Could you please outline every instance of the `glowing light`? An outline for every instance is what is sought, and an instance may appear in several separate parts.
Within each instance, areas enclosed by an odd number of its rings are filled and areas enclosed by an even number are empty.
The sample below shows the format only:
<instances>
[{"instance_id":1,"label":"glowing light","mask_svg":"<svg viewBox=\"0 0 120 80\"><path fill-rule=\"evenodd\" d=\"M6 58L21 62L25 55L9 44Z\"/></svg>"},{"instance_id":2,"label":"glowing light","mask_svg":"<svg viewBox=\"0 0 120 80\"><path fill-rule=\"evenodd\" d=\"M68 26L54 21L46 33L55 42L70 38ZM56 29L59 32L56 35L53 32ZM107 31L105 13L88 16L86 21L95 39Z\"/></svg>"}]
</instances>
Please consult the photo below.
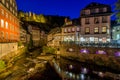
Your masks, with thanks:
<instances>
[{"instance_id":1,"label":"glowing light","mask_svg":"<svg viewBox=\"0 0 120 80\"><path fill-rule=\"evenodd\" d=\"M81 49L80 52L82 53L86 53L86 54L90 52L86 49Z\"/></svg>"},{"instance_id":2,"label":"glowing light","mask_svg":"<svg viewBox=\"0 0 120 80\"><path fill-rule=\"evenodd\" d=\"M97 74L101 77L103 77L105 75L101 72L100 72Z\"/></svg>"},{"instance_id":3,"label":"glowing light","mask_svg":"<svg viewBox=\"0 0 120 80\"><path fill-rule=\"evenodd\" d=\"M72 69L73 69L73 65L70 65L69 68Z\"/></svg>"},{"instance_id":4,"label":"glowing light","mask_svg":"<svg viewBox=\"0 0 120 80\"><path fill-rule=\"evenodd\" d=\"M96 50L96 54L106 54L106 52L102 50L98 50L97 52Z\"/></svg>"},{"instance_id":5,"label":"glowing light","mask_svg":"<svg viewBox=\"0 0 120 80\"><path fill-rule=\"evenodd\" d=\"M119 51L115 53L116 58L117 57L120 57L120 51Z\"/></svg>"},{"instance_id":6,"label":"glowing light","mask_svg":"<svg viewBox=\"0 0 120 80\"><path fill-rule=\"evenodd\" d=\"M72 77L72 73L69 73L69 76Z\"/></svg>"},{"instance_id":7,"label":"glowing light","mask_svg":"<svg viewBox=\"0 0 120 80\"><path fill-rule=\"evenodd\" d=\"M81 80L84 80L85 78L84 74L80 74L80 76Z\"/></svg>"},{"instance_id":8,"label":"glowing light","mask_svg":"<svg viewBox=\"0 0 120 80\"><path fill-rule=\"evenodd\" d=\"M87 68L82 68L82 72L83 74L87 74L88 72Z\"/></svg>"},{"instance_id":9,"label":"glowing light","mask_svg":"<svg viewBox=\"0 0 120 80\"><path fill-rule=\"evenodd\" d=\"M73 48L69 48L70 53L71 52L74 51Z\"/></svg>"}]
</instances>

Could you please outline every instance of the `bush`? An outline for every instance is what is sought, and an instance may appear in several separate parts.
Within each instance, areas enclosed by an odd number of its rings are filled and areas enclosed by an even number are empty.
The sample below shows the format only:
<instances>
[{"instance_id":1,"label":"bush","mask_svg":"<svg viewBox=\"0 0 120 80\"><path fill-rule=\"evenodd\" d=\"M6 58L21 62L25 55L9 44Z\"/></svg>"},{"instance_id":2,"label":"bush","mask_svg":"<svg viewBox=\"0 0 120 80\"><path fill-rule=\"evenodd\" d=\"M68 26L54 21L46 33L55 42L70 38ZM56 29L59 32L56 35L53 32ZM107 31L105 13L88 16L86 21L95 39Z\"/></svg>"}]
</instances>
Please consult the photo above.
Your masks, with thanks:
<instances>
[{"instance_id":1,"label":"bush","mask_svg":"<svg viewBox=\"0 0 120 80\"><path fill-rule=\"evenodd\" d=\"M43 49L43 53L46 53L55 54L56 51L57 50L51 47L44 46Z\"/></svg>"},{"instance_id":2,"label":"bush","mask_svg":"<svg viewBox=\"0 0 120 80\"><path fill-rule=\"evenodd\" d=\"M0 69L4 69L5 67L6 66L4 61L2 60L0 60Z\"/></svg>"}]
</instances>

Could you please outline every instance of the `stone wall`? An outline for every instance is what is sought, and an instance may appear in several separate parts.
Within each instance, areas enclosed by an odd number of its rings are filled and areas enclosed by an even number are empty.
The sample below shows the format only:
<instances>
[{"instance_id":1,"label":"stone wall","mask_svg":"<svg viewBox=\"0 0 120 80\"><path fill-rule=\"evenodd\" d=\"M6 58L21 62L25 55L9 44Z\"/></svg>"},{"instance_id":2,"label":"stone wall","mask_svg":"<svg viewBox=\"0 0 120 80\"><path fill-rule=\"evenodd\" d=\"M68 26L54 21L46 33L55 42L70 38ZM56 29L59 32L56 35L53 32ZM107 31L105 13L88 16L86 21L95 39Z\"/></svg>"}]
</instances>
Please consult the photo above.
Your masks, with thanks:
<instances>
[{"instance_id":1,"label":"stone wall","mask_svg":"<svg viewBox=\"0 0 120 80\"><path fill-rule=\"evenodd\" d=\"M118 51L120 51L120 49L118 48L108 48L102 47L104 48L100 47L84 47L77 45L73 45L75 44L67 45L63 44L59 47L60 49L60 53L63 54L71 54L69 53L74 54L80 54L81 53L80 50L83 49L87 49L88 50L90 54L96 54L96 51L101 50L105 51L107 55L112 56L114 56L114 53ZM70 48L74 50L73 51L69 51Z\"/></svg>"},{"instance_id":2,"label":"stone wall","mask_svg":"<svg viewBox=\"0 0 120 80\"><path fill-rule=\"evenodd\" d=\"M0 43L0 58L6 55L8 55L8 53L15 51L18 49L18 43Z\"/></svg>"}]
</instances>

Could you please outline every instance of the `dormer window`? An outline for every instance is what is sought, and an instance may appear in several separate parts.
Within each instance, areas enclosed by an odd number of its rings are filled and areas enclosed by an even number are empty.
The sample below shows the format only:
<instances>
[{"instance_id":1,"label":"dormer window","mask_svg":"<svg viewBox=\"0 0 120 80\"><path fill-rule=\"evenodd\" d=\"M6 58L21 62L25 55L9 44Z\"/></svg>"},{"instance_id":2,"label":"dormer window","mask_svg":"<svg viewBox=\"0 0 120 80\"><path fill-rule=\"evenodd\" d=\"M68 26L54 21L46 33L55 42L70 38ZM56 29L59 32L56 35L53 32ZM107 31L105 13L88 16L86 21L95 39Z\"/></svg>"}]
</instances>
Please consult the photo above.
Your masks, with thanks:
<instances>
[{"instance_id":1,"label":"dormer window","mask_svg":"<svg viewBox=\"0 0 120 80\"><path fill-rule=\"evenodd\" d=\"M99 13L99 9L97 7L95 10L96 13Z\"/></svg>"},{"instance_id":2,"label":"dormer window","mask_svg":"<svg viewBox=\"0 0 120 80\"><path fill-rule=\"evenodd\" d=\"M94 14L95 13L95 9L91 9L91 13Z\"/></svg>"},{"instance_id":3,"label":"dormer window","mask_svg":"<svg viewBox=\"0 0 120 80\"><path fill-rule=\"evenodd\" d=\"M88 15L90 14L90 10L85 10L85 14Z\"/></svg>"},{"instance_id":4,"label":"dormer window","mask_svg":"<svg viewBox=\"0 0 120 80\"><path fill-rule=\"evenodd\" d=\"M83 11L85 10L81 11L81 15L85 15L85 11Z\"/></svg>"},{"instance_id":5,"label":"dormer window","mask_svg":"<svg viewBox=\"0 0 120 80\"><path fill-rule=\"evenodd\" d=\"M107 12L107 8L105 6L103 9L103 12Z\"/></svg>"}]
</instances>

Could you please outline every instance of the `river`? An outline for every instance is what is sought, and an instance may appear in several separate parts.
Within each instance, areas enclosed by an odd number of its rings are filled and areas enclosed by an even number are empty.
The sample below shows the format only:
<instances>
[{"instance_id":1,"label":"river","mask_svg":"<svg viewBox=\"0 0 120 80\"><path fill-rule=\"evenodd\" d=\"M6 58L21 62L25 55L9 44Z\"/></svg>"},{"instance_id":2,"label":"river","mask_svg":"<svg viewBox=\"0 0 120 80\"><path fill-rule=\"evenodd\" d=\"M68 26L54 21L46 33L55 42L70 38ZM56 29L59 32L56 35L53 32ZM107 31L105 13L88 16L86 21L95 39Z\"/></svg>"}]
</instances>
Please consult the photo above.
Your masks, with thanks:
<instances>
[{"instance_id":1,"label":"river","mask_svg":"<svg viewBox=\"0 0 120 80\"><path fill-rule=\"evenodd\" d=\"M117 72L108 68L103 67L92 64L88 64L75 61L76 60L71 60L63 58L59 58L61 59L52 59L54 60L50 61L50 65L49 63L47 63L45 68L46 68L43 72L37 73L29 78L28 80L120 80L120 73Z\"/></svg>"},{"instance_id":2,"label":"river","mask_svg":"<svg viewBox=\"0 0 120 80\"><path fill-rule=\"evenodd\" d=\"M64 58L61 58L58 60L53 61L54 65L55 68L57 73L61 76L63 80L120 80L120 73L119 73L108 68L103 67L92 64L89 64L77 62L73 60L69 60Z\"/></svg>"}]
</instances>

